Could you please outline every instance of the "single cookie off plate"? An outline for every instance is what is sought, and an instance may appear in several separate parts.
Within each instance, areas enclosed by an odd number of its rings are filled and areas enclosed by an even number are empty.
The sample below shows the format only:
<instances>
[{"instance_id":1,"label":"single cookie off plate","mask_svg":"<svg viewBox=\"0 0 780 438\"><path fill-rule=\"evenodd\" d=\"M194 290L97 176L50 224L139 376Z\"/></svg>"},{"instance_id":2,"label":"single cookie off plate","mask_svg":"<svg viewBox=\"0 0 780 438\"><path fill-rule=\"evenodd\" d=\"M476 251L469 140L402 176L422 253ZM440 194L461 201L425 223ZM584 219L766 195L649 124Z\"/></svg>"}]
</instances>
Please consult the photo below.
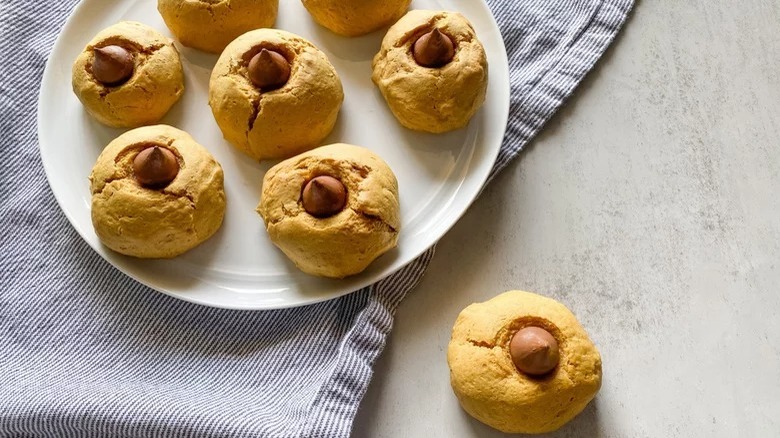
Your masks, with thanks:
<instances>
[{"instance_id":1,"label":"single cookie off plate","mask_svg":"<svg viewBox=\"0 0 780 438\"><path fill-rule=\"evenodd\" d=\"M436 242L449 230L477 197L494 164L504 135L509 105L508 63L501 35L487 5L481 0L413 0L409 9L458 11L470 21L485 50L489 67L488 86L484 105L464 128L438 135L409 130L400 124L372 80L372 60L379 50L388 27L354 38L343 37L317 23L299 0L280 2L274 27L306 38L327 56L341 79L345 98L333 130L320 144L345 143L364 147L383 159L396 175L400 205L400 231L396 247L376 259L364 272L341 279L327 279L302 273L273 243L256 211L266 171L280 161L258 161L236 149L225 140L208 104L209 78L219 56L182 45L166 26L154 0L83 0L73 11L54 46L42 80L38 114L38 131L42 161L53 193L68 220L91 247L116 268L153 289L187 301L215 307L239 309L269 309L293 307L335 298L375 283L404 267ZM121 21L138 21L175 40L184 73L184 93L160 122L188 132L198 144L203 145L223 167L226 207L222 227L208 240L177 258L143 260L115 253L101 243L91 223L90 171L104 147L127 130L104 126L89 115L72 91L72 64L95 34Z\"/></svg>"}]
</instances>

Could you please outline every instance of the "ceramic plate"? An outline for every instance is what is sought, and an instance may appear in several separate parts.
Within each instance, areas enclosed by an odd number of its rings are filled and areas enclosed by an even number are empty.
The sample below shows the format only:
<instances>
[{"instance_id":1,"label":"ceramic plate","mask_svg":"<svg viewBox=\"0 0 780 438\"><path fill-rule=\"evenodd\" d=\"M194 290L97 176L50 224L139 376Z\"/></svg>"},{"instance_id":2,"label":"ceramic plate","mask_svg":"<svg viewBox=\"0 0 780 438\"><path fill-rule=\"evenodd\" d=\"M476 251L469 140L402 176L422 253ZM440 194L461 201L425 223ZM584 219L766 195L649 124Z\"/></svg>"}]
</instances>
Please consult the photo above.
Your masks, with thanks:
<instances>
[{"instance_id":1,"label":"ceramic plate","mask_svg":"<svg viewBox=\"0 0 780 438\"><path fill-rule=\"evenodd\" d=\"M344 142L368 147L385 159L398 176L403 223L397 248L377 259L364 273L342 280L325 280L301 273L268 239L261 218L255 213L264 173L274 162L256 162L233 149L222 137L207 103L209 74L218 57L179 46L186 78L184 97L161 122L187 131L200 143L207 147L223 166L228 204L223 226L209 241L173 260L139 260L117 254L102 246L91 226L88 175L102 148L124 131L102 126L88 116L71 90L71 64L96 32L124 19L142 22L170 35L156 9L156 0L84 0L78 5L59 36L45 70L39 99L38 130L43 164L54 195L69 221L92 248L118 269L143 284L180 299L209 306L238 309L268 309L292 307L327 300L355 291L394 273L434 244L461 216L477 196L498 154L507 121L509 88L507 57L499 31L485 2L472 0L413 0L411 9L457 10L470 19L486 49L490 67L489 85L486 103L467 128L442 135L421 134L400 127L371 80L371 59L379 48L385 30L354 39L339 37L314 23L299 0L281 0L277 27L306 37L327 54L342 79L346 96L336 127L325 143Z\"/></svg>"}]
</instances>

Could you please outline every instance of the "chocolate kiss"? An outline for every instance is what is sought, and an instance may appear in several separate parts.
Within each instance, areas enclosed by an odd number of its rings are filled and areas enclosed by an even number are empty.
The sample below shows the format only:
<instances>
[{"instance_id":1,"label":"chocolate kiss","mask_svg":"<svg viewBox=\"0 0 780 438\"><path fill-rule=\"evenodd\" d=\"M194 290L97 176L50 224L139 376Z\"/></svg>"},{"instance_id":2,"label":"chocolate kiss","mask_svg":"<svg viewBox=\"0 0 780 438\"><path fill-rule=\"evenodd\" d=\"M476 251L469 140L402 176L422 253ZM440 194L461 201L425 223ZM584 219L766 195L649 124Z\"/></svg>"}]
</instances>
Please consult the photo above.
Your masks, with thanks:
<instances>
[{"instance_id":1,"label":"chocolate kiss","mask_svg":"<svg viewBox=\"0 0 780 438\"><path fill-rule=\"evenodd\" d=\"M133 74L134 68L133 56L130 52L119 46L112 45L94 49L94 59L92 65L92 73L96 80L106 85L113 86L126 82Z\"/></svg>"},{"instance_id":2,"label":"chocolate kiss","mask_svg":"<svg viewBox=\"0 0 780 438\"><path fill-rule=\"evenodd\" d=\"M424 67L436 68L444 66L454 58L454 44L451 38L441 32L437 28L421 36L413 45L413 55L417 63Z\"/></svg>"},{"instance_id":3,"label":"chocolate kiss","mask_svg":"<svg viewBox=\"0 0 780 438\"><path fill-rule=\"evenodd\" d=\"M279 52L263 49L251 59L248 66L248 75L253 84L262 90L271 90L279 88L286 84L290 76L290 66L287 60Z\"/></svg>"}]
</instances>

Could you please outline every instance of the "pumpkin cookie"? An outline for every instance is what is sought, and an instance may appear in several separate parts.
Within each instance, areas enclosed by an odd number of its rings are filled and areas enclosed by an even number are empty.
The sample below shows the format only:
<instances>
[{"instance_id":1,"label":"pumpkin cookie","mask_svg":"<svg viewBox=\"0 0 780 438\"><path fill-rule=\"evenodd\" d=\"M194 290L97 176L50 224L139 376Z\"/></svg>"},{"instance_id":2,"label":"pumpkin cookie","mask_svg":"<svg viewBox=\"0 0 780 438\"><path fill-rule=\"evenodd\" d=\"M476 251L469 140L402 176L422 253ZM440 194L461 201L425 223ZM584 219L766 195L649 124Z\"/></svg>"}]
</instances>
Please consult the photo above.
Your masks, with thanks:
<instances>
[{"instance_id":1,"label":"pumpkin cookie","mask_svg":"<svg viewBox=\"0 0 780 438\"><path fill-rule=\"evenodd\" d=\"M140 23L124 21L103 30L94 37L77 58L72 69L72 82L73 90L89 114L103 124L118 128L129 128L154 123L160 120L179 99L184 90L183 73L179 55L172 41L150 27Z\"/></svg>"},{"instance_id":2,"label":"pumpkin cookie","mask_svg":"<svg viewBox=\"0 0 780 438\"><path fill-rule=\"evenodd\" d=\"M225 199L222 168L209 152L185 132L166 125L158 125L131 130L112 141L100 154L90 176L92 220L96 233L104 245L119 253L141 258L168 258L177 256L195 247L213 235L221 226L225 209Z\"/></svg>"},{"instance_id":3,"label":"pumpkin cookie","mask_svg":"<svg viewBox=\"0 0 780 438\"><path fill-rule=\"evenodd\" d=\"M158 10L170 30L183 45L208 52L219 54L229 43L242 34L251 30L273 26L277 17L278 7L278 0L158 0Z\"/></svg>"},{"instance_id":4,"label":"pumpkin cookie","mask_svg":"<svg viewBox=\"0 0 780 438\"><path fill-rule=\"evenodd\" d=\"M392 24L404 14L412 0L303 0L303 4L317 23L337 34L350 37L363 35Z\"/></svg>"},{"instance_id":5,"label":"pumpkin cookie","mask_svg":"<svg viewBox=\"0 0 780 438\"><path fill-rule=\"evenodd\" d=\"M237 148L256 159L286 158L318 146L333 129L344 97L341 81L326 55L302 37L284 31L272 29L260 29L245 34L231 43L221 55L212 73L209 88L209 103L215 118L225 138Z\"/></svg>"},{"instance_id":6,"label":"pumpkin cookie","mask_svg":"<svg viewBox=\"0 0 780 438\"><path fill-rule=\"evenodd\" d=\"M380 51L374 58L372 80L379 88L394 115L403 126L414 130L435 133L441 133L465 127L484 102L487 88L488 70L486 54L469 21L462 15L455 12L415 10L409 12L389 29L382 43Z\"/></svg>"},{"instance_id":7,"label":"pumpkin cookie","mask_svg":"<svg viewBox=\"0 0 780 438\"><path fill-rule=\"evenodd\" d=\"M315 149L279 163L267 172L263 181L262 198L257 210L265 222L267 231L272 241L304 272L324 277L341 278L362 272L379 256L396 246L400 224L398 191L396 178L389 166L379 157L367 149L347 144L335 144Z\"/></svg>"},{"instance_id":8,"label":"pumpkin cookie","mask_svg":"<svg viewBox=\"0 0 780 438\"><path fill-rule=\"evenodd\" d=\"M452 387L463 409L478 420L503 432L534 434L555 431L579 414L594 397L601 385L601 356L571 311L557 301L527 292L509 291L486 302L470 305L460 313L454 326L447 356L451 374Z\"/></svg>"}]
</instances>

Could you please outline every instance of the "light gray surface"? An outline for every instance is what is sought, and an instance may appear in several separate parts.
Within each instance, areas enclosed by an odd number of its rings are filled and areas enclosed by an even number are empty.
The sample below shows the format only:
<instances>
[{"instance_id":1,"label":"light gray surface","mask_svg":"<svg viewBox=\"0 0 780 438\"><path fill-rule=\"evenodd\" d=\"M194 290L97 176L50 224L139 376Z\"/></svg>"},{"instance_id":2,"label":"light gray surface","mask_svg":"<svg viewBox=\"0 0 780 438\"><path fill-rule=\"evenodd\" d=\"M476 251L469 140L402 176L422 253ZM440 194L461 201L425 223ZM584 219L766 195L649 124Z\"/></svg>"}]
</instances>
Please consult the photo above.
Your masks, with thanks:
<instances>
[{"instance_id":1,"label":"light gray surface","mask_svg":"<svg viewBox=\"0 0 780 438\"><path fill-rule=\"evenodd\" d=\"M780 3L775 0L663 2L640 1L622 34L570 101L523 154L498 177L455 228L441 242L426 278L401 306L388 347L376 366L374 378L353 430L356 437L503 437L463 414L450 388L445 354L452 324L461 308L514 288L534 291L559 299L574 311L601 351L605 367L602 391L582 415L558 432L557 437L780 437L780 270Z\"/></svg>"}]
</instances>

